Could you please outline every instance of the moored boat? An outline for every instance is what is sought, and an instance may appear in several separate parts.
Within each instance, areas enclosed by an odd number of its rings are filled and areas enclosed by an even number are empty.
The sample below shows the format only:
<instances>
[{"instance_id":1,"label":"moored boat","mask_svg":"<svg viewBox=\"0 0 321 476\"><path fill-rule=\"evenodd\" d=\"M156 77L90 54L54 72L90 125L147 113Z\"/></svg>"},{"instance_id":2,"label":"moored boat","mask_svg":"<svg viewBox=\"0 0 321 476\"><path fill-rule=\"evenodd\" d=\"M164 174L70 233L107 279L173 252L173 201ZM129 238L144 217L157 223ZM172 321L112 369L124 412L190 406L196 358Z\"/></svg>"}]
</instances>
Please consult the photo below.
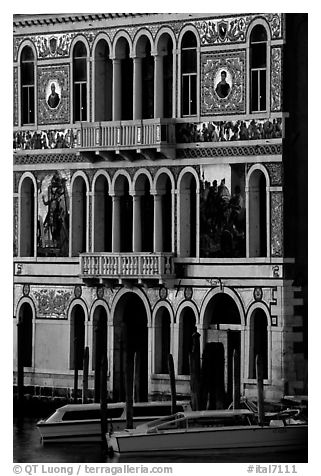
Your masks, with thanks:
<instances>
[{"instance_id":1,"label":"moored boat","mask_svg":"<svg viewBox=\"0 0 321 476\"><path fill-rule=\"evenodd\" d=\"M88 404L68 404L59 408L47 419L41 420L36 424L41 436L42 443L85 443L101 441L101 416L99 403L90 403ZM163 416L171 414L171 402L138 402L133 404L133 419L134 427ZM123 401L116 403L109 403L107 409L107 418L109 431L118 431L126 428L126 405ZM189 402L177 402L177 409L182 411L191 409Z\"/></svg>"},{"instance_id":2,"label":"moored boat","mask_svg":"<svg viewBox=\"0 0 321 476\"><path fill-rule=\"evenodd\" d=\"M276 415L270 419L269 425L259 426L256 422L256 416L249 410L210 410L206 411L180 412L137 427L133 430L127 430L106 434L109 451L117 454L158 453L184 453L193 451L199 452L260 451L272 451L304 449L307 445L308 426L305 421L291 418L281 419Z\"/></svg>"}]
</instances>

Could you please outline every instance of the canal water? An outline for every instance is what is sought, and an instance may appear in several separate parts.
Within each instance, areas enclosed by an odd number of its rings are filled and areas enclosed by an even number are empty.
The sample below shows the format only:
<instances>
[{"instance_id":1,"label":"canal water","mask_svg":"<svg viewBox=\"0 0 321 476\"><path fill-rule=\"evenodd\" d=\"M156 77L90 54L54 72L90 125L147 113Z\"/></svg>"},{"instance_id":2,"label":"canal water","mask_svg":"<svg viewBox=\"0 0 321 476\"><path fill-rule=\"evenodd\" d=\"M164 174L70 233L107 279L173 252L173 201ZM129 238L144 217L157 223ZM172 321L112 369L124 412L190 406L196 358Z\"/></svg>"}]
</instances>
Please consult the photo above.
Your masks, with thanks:
<instances>
[{"instance_id":1,"label":"canal water","mask_svg":"<svg viewBox=\"0 0 321 476\"><path fill-rule=\"evenodd\" d=\"M306 453L293 452L293 453L254 454L232 455L191 455L177 456L173 455L151 456L146 457L120 456L108 457L98 444L78 444L42 445L40 439L40 435L36 427L36 423L40 417L25 417L20 418L14 417L13 428L13 462L18 463L116 463L124 462L139 463L238 463L306 463L308 459Z\"/></svg>"}]
</instances>

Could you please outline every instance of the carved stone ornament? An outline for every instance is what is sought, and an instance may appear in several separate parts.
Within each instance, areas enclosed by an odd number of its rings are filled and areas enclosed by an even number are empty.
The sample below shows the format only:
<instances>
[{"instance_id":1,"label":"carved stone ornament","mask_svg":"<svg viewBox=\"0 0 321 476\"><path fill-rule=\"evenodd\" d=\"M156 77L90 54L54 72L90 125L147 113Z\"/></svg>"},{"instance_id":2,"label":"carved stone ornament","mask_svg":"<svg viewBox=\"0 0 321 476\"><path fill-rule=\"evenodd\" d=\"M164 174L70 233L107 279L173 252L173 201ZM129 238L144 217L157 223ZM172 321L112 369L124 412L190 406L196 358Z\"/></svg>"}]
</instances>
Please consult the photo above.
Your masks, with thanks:
<instances>
[{"instance_id":1,"label":"carved stone ornament","mask_svg":"<svg viewBox=\"0 0 321 476\"><path fill-rule=\"evenodd\" d=\"M99 299L103 299L104 297L104 287L102 286L98 286L96 292L97 298Z\"/></svg>"},{"instance_id":2,"label":"carved stone ornament","mask_svg":"<svg viewBox=\"0 0 321 476\"><path fill-rule=\"evenodd\" d=\"M167 288L165 286L161 286L159 290L159 295L160 299L165 300L167 298L168 292Z\"/></svg>"},{"instance_id":3,"label":"carved stone ornament","mask_svg":"<svg viewBox=\"0 0 321 476\"><path fill-rule=\"evenodd\" d=\"M282 80L282 50L279 46L278 48L272 48L271 51L271 111L280 111L282 107L282 98L281 94Z\"/></svg>"},{"instance_id":4,"label":"carved stone ornament","mask_svg":"<svg viewBox=\"0 0 321 476\"><path fill-rule=\"evenodd\" d=\"M67 319L66 311L71 300L72 295L71 291L63 289L47 289L45 288L43 289L34 290L32 294L35 298L37 305L37 318Z\"/></svg>"},{"instance_id":5,"label":"carved stone ornament","mask_svg":"<svg viewBox=\"0 0 321 476\"><path fill-rule=\"evenodd\" d=\"M57 123L70 123L69 75L69 65L56 65L58 66L40 67L38 69L38 124Z\"/></svg>"},{"instance_id":6,"label":"carved stone ornament","mask_svg":"<svg viewBox=\"0 0 321 476\"><path fill-rule=\"evenodd\" d=\"M263 292L261 287L255 287L253 292L253 296L255 300L256 301L261 301L263 296Z\"/></svg>"},{"instance_id":7,"label":"carved stone ornament","mask_svg":"<svg viewBox=\"0 0 321 476\"><path fill-rule=\"evenodd\" d=\"M271 256L283 256L283 196L282 192L272 192L271 195Z\"/></svg>"},{"instance_id":8,"label":"carved stone ornament","mask_svg":"<svg viewBox=\"0 0 321 476\"><path fill-rule=\"evenodd\" d=\"M80 285L76 285L74 288L74 295L76 298L80 298L82 294L82 287Z\"/></svg>"},{"instance_id":9,"label":"carved stone ornament","mask_svg":"<svg viewBox=\"0 0 321 476\"><path fill-rule=\"evenodd\" d=\"M23 295L25 296L29 296L30 290L30 285L27 283L26 282L23 286Z\"/></svg>"},{"instance_id":10,"label":"carved stone ornament","mask_svg":"<svg viewBox=\"0 0 321 476\"><path fill-rule=\"evenodd\" d=\"M185 299L189 300L192 299L193 293L193 288L191 287L187 287L185 288L184 289L184 295Z\"/></svg>"}]
</instances>

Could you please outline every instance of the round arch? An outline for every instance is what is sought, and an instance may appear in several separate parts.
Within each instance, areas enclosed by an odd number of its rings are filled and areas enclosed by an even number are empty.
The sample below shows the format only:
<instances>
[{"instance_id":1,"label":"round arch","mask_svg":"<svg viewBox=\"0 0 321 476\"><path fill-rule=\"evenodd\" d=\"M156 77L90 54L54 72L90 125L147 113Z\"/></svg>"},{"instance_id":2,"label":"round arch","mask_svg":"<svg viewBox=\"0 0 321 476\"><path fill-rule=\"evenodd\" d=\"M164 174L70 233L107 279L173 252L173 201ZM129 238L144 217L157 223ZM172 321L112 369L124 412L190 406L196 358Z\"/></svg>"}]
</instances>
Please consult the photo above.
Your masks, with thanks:
<instances>
[{"instance_id":1,"label":"round arch","mask_svg":"<svg viewBox=\"0 0 321 476\"><path fill-rule=\"evenodd\" d=\"M93 303L90 309L88 320L92 322L93 322L93 318L96 308L100 306L104 308L106 312L107 316L107 321L110 325L112 322L111 317L111 313L108 305L106 301L103 299L97 298Z\"/></svg>"},{"instance_id":2,"label":"round arch","mask_svg":"<svg viewBox=\"0 0 321 476\"><path fill-rule=\"evenodd\" d=\"M144 29L139 30L136 34L133 41L132 54L134 56L138 55L137 54L137 46L140 39L141 38L144 36L149 40L152 53L154 50L154 41L151 32L146 28L142 28Z\"/></svg>"},{"instance_id":3,"label":"round arch","mask_svg":"<svg viewBox=\"0 0 321 476\"><path fill-rule=\"evenodd\" d=\"M129 187L129 193L131 194L133 190L132 181L132 180L129 174L126 170L122 169L118 169L112 179L111 186L111 194L115 194L115 185L117 181L117 179L121 176L125 177L128 181Z\"/></svg>"},{"instance_id":4,"label":"round arch","mask_svg":"<svg viewBox=\"0 0 321 476\"><path fill-rule=\"evenodd\" d=\"M190 31L195 34L197 44L197 48L199 48L201 44L198 30L197 29L193 24L186 24L188 25L184 25L179 34L178 40L177 45L178 43L178 50L179 48L180 50L183 37L186 32Z\"/></svg>"},{"instance_id":5,"label":"round arch","mask_svg":"<svg viewBox=\"0 0 321 476\"><path fill-rule=\"evenodd\" d=\"M140 297L143 302L146 311L147 319L147 324L149 328L151 325L152 320L151 315L151 310L149 302L144 292L138 288L129 289L122 287L117 293L113 300L111 308L111 316L115 316L115 310L117 306L118 303L125 294L129 294L133 293Z\"/></svg>"},{"instance_id":6,"label":"round arch","mask_svg":"<svg viewBox=\"0 0 321 476\"><path fill-rule=\"evenodd\" d=\"M270 187L270 177L268 172L265 166L262 164L256 163L258 164L253 164L248 171L246 177L246 183L245 185L248 189L251 176L256 170L260 170L264 175L266 180L266 186L268 190Z\"/></svg>"},{"instance_id":7,"label":"round arch","mask_svg":"<svg viewBox=\"0 0 321 476\"><path fill-rule=\"evenodd\" d=\"M243 304L238 294L233 290L225 286L223 293L220 288L216 288L212 289L207 293L202 302L200 310L200 323L203 328L204 324L204 319L206 310L208 305L214 296L221 294L225 294L229 296L235 303L239 313L241 324L243 327L246 321L245 318L245 314Z\"/></svg>"},{"instance_id":8,"label":"round arch","mask_svg":"<svg viewBox=\"0 0 321 476\"><path fill-rule=\"evenodd\" d=\"M272 326L271 317L269 309L266 303L262 302L252 302L248 308L246 312L246 325L249 326L250 322L255 310L258 309L262 309L266 315L268 326L269 329Z\"/></svg>"},{"instance_id":9,"label":"round arch","mask_svg":"<svg viewBox=\"0 0 321 476\"><path fill-rule=\"evenodd\" d=\"M194 177L196 181L196 193L199 193L200 189L199 177L196 171L193 167L189 166L187 166L182 169L178 177L177 182L177 190L179 190L181 185L182 180L187 173L191 173Z\"/></svg>"},{"instance_id":10,"label":"round arch","mask_svg":"<svg viewBox=\"0 0 321 476\"><path fill-rule=\"evenodd\" d=\"M158 50L159 42L160 41L162 36L167 34L171 37L173 46L173 50L177 49L176 48L177 43L175 35L172 29L168 27L163 26L158 30L154 40L155 54Z\"/></svg>"},{"instance_id":11,"label":"round arch","mask_svg":"<svg viewBox=\"0 0 321 476\"><path fill-rule=\"evenodd\" d=\"M17 304L16 308L16 312L15 315L18 321L21 308L24 304L29 304L32 310L33 317L33 321L36 317L36 307L34 302L31 297L23 296L25 297L21 297Z\"/></svg>"},{"instance_id":12,"label":"round arch","mask_svg":"<svg viewBox=\"0 0 321 476\"><path fill-rule=\"evenodd\" d=\"M89 192L90 188L89 180L86 174L82 171L76 171L73 175L71 179L70 187L71 191L71 194L73 188L74 182L78 177L82 177L84 179L86 186L86 191Z\"/></svg>"},{"instance_id":13,"label":"round arch","mask_svg":"<svg viewBox=\"0 0 321 476\"><path fill-rule=\"evenodd\" d=\"M118 41L122 38L127 41L127 42L129 46L129 58L130 56L131 58L133 49L132 42L131 38L128 32L124 30L121 30L117 32L113 40L112 45L112 55L111 57L116 59L117 58L116 51Z\"/></svg>"},{"instance_id":14,"label":"round arch","mask_svg":"<svg viewBox=\"0 0 321 476\"><path fill-rule=\"evenodd\" d=\"M152 189L155 190L157 190L157 183L160 176L164 174L168 176L171 182L172 193L173 192L175 191L175 182L174 177L172 173L169 169L165 167L161 167L156 173L154 177Z\"/></svg>"},{"instance_id":15,"label":"round arch","mask_svg":"<svg viewBox=\"0 0 321 476\"><path fill-rule=\"evenodd\" d=\"M179 304L175 317L175 321L178 325L179 323L181 318L182 312L185 308L191 308L194 313L196 320L196 324L198 325L200 324L200 320L199 311L194 301L190 300L185 300Z\"/></svg>"},{"instance_id":16,"label":"round arch","mask_svg":"<svg viewBox=\"0 0 321 476\"><path fill-rule=\"evenodd\" d=\"M171 305L168 301L164 300L159 300L155 305L152 312L152 321L153 325L155 322L155 318L157 313L162 307L166 308L169 313L171 322L171 326L175 322L174 311Z\"/></svg>"},{"instance_id":17,"label":"round arch","mask_svg":"<svg viewBox=\"0 0 321 476\"><path fill-rule=\"evenodd\" d=\"M132 185L133 190L137 189L136 188L136 183L141 175L145 175L148 178L150 186L150 189L152 189L153 183L153 179L151 173L145 168L141 168L136 171L133 178Z\"/></svg>"},{"instance_id":18,"label":"round arch","mask_svg":"<svg viewBox=\"0 0 321 476\"><path fill-rule=\"evenodd\" d=\"M70 320L71 314L75 306L80 305L83 309L85 316L85 321L86 323L89 319L89 316L88 307L84 300L80 298L74 298L70 303L67 310L67 319Z\"/></svg>"},{"instance_id":19,"label":"round arch","mask_svg":"<svg viewBox=\"0 0 321 476\"><path fill-rule=\"evenodd\" d=\"M262 25L266 30L267 34L267 41L270 42L271 40L271 31L269 23L262 17L258 18L256 18L252 20L253 21L249 23L246 33L246 42L249 43L251 34L253 29L258 25Z\"/></svg>"},{"instance_id":20,"label":"round arch","mask_svg":"<svg viewBox=\"0 0 321 476\"><path fill-rule=\"evenodd\" d=\"M102 176L104 176L106 178L108 185L108 190L111 190L112 184L112 182L109 175L106 171L107 170L100 169L96 171L92 180L92 184L91 191L93 192L95 191L96 181Z\"/></svg>"},{"instance_id":21,"label":"round arch","mask_svg":"<svg viewBox=\"0 0 321 476\"><path fill-rule=\"evenodd\" d=\"M92 47L93 56L94 56L96 47L100 40L105 40L109 48L109 52L111 56L112 48L112 43L110 38L106 32L101 32L97 34L94 40Z\"/></svg>"},{"instance_id":22,"label":"round arch","mask_svg":"<svg viewBox=\"0 0 321 476\"><path fill-rule=\"evenodd\" d=\"M80 34L77 34L73 39L70 46L70 57L73 58L74 49L77 42L81 42L85 45L86 49L86 53L87 59L90 55L90 47L87 39L84 35Z\"/></svg>"},{"instance_id":23,"label":"round arch","mask_svg":"<svg viewBox=\"0 0 321 476\"><path fill-rule=\"evenodd\" d=\"M36 47L32 40L28 39L24 39L19 46L18 52L17 55L17 62L19 62L20 64L21 59L21 55L23 50L26 46L31 48L33 52L34 56L34 60L36 63L38 59Z\"/></svg>"}]
</instances>

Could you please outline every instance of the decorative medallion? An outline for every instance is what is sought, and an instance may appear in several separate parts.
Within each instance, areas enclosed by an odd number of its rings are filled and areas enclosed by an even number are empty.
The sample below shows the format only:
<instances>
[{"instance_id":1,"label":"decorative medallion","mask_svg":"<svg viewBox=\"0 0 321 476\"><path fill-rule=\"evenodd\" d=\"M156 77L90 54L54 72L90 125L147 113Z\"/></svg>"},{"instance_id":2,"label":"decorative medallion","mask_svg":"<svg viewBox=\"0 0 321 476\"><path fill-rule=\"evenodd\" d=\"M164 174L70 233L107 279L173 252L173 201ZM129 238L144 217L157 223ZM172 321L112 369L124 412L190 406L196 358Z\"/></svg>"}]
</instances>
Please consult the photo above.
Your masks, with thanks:
<instances>
[{"instance_id":1,"label":"decorative medallion","mask_svg":"<svg viewBox=\"0 0 321 476\"><path fill-rule=\"evenodd\" d=\"M193 294L193 288L191 287L187 287L185 288L184 289L184 296L186 300L190 300L192 298Z\"/></svg>"},{"instance_id":2,"label":"decorative medallion","mask_svg":"<svg viewBox=\"0 0 321 476\"><path fill-rule=\"evenodd\" d=\"M245 50L239 50L237 51L231 51L227 53L216 53L202 54L201 59L202 68L201 85L201 102L202 114L221 114L227 112L234 113L245 112Z\"/></svg>"},{"instance_id":3,"label":"decorative medallion","mask_svg":"<svg viewBox=\"0 0 321 476\"><path fill-rule=\"evenodd\" d=\"M56 123L66 123L70 122L70 110L69 87L69 65L58 65L54 67L51 66L38 68L38 120L39 124Z\"/></svg>"},{"instance_id":4,"label":"decorative medallion","mask_svg":"<svg viewBox=\"0 0 321 476\"><path fill-rule=\"evenodd\" d=\"M165 286L161 286L159 290L159 295L160 299L165 300L167 298L168 292L167 288Z\"/></svg>"},{"instance_id":5,"label":"decorative medallion","mask_svg":"<svg viewBox=\"0 0 321 476\"><path fill-rule=\"evenodd\" d=\"M103 299L104 297L104 287L102 286L98 286L96 292L97 298L99 299Z\"/></svg>"},{"instance_id":6,"label":"decorative medallion","mask_svg":"<svg viewBox=\"0 0 321 476\"><path fill-rule=\"evenodd\" d=\"M263 292L261 287L255 287L253 292L253 296L255 300L256 301L261 301L263 296Z\"/></svg>"},{"instance_id":7,"label":"decorative medallion","mask_svg":"<svg viewBox=\"0 0 321 476\"><path fill-rule=\"evenodd\" d=\"M80 285L76 285L74 288L74 295L76 298L80 298L82 294L82 287Z\"/></svg>"},{"instance_id":8,"label":"decorative medallion","mask_svg":"<svg viewBox=\"0 0 321 476\"><path fill-rule=\"evenodd\" d=\"M23 295L25 296L29 296L30 290L30 285L27 283L23 285Z\"/></svg>"}]
</instances>

